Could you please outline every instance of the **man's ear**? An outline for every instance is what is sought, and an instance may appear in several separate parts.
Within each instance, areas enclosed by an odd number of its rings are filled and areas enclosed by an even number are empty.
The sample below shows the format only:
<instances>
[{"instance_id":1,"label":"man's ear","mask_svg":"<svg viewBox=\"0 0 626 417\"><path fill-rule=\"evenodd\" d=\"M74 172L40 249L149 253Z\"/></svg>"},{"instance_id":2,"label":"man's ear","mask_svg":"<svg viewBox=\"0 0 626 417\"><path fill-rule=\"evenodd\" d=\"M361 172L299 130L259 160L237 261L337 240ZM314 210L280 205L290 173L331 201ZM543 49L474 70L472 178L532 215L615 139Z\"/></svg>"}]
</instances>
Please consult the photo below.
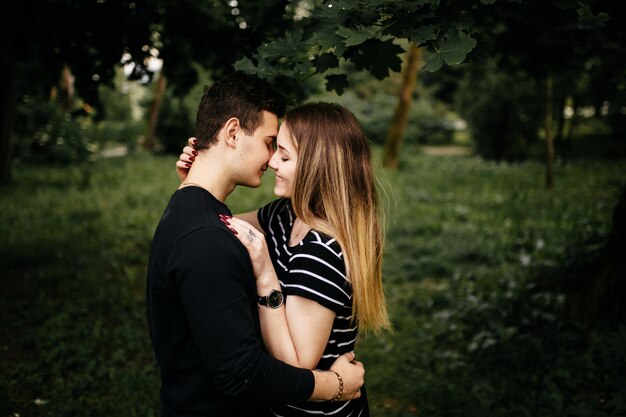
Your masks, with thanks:
<instances>
[{"instance_id":1,"label":"man's ear","mask_svg":"<svg viewBox=\"0 0 626 417\"><path fill-rule=\"evenodd\" d=\"M225 122L223 129L223 133L225 136L225 143L230 146L235 147L237 140L237 135L240 129L240 123L238 119L234 117L232 117Z\"/></svg>"}]
</instances>

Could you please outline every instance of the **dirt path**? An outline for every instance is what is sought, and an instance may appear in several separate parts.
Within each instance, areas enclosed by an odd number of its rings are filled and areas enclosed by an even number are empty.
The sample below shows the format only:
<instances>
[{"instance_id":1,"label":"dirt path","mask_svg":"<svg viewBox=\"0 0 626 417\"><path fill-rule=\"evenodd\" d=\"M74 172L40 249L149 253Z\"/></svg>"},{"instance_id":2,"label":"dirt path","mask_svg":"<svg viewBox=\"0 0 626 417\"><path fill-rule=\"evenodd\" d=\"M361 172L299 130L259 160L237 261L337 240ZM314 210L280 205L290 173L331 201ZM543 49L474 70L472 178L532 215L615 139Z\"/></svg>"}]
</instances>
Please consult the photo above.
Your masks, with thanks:
<instances>
[{"instance_id":1,"label":"dirt path","mask_svg":"<svg viewBox=\"0 0 626 417\"><path fill-rule=\"evenodd\" d=\"M430 155L471 155L471 149L466 147L458 146L421 146L420 148L423 154Z\"/></svg>"}]
</instances>

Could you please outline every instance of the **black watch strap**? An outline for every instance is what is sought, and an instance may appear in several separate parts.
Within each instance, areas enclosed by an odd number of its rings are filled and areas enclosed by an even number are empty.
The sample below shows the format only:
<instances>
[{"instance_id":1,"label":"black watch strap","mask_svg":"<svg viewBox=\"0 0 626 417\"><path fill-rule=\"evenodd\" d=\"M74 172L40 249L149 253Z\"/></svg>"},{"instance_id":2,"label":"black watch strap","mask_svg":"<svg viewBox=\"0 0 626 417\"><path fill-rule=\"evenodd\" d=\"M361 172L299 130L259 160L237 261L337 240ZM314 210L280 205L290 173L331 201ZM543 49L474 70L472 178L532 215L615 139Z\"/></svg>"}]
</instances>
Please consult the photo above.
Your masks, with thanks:
<instances>
[{"instance_id":1,"label":"black watch strap","mask_svg":"<svg viewBox=\"0 0 626 417\"><path fill-rule=\"evenodd\" d=\"M283 305L285 296L281 291L277 290L272 290L268 295L259 297L258 302L258 306L266 306L271 308L276 309Z\"/></svg>"}]
</instances>

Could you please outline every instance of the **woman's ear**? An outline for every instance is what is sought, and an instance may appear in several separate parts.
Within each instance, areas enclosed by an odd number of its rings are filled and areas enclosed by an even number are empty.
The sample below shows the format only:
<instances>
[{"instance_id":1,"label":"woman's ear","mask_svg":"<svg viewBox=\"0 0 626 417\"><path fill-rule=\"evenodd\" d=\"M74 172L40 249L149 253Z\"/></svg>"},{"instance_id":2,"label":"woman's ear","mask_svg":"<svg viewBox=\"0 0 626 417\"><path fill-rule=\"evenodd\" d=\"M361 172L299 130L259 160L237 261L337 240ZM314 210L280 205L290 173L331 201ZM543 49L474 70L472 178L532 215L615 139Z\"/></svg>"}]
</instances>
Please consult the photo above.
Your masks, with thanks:
<instances>
[{"instance_id":1,"label":"woman's ear","mask_svg":"<svg viewBox=\"0 0 626 417\"><path fill-rule=\"evenodd\" d=\"M238 119L233 117L228 119L225 124L223 130L225 137L225 143L230 146L235 147L237 140L237 135L239 131L240 127L240 123Z\"/></svg>"}]
</instances>

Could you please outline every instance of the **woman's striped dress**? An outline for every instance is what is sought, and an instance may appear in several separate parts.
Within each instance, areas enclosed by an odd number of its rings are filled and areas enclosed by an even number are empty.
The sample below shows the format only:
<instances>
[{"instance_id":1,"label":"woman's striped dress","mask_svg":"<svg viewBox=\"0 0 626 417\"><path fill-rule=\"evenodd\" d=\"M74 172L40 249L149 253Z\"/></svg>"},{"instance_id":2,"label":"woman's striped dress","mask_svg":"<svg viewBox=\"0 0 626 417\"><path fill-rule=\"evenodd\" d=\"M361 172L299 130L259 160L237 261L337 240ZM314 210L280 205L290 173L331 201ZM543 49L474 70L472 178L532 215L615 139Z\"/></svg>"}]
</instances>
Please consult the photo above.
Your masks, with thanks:
<instances>
[{"instance_id":1,"label":"woman's striped dress","mask_svg":"<svg viewBox=\"0 0 626 417\"><path fill-rule=\"evenodd\" d=\"M313 230L307 233L300 243L291 248L288 244L293 224L296 218L289 199L278 199L258 210L258 219L265 233L271 258L283 291L287 296L285 302L289 303L289 296L296 295L313 300L335 312L335 318L329 339L316 369L328 370L338 356L354 350L358 327L352 321L352 288L345 275L345 265L340 246L333 238ZM362 398L346 402L307 402L276 407L272 410L276 416L314 416L318 415L347 416L370 416L364 388Z\"/></svg>"}]
</instances>

